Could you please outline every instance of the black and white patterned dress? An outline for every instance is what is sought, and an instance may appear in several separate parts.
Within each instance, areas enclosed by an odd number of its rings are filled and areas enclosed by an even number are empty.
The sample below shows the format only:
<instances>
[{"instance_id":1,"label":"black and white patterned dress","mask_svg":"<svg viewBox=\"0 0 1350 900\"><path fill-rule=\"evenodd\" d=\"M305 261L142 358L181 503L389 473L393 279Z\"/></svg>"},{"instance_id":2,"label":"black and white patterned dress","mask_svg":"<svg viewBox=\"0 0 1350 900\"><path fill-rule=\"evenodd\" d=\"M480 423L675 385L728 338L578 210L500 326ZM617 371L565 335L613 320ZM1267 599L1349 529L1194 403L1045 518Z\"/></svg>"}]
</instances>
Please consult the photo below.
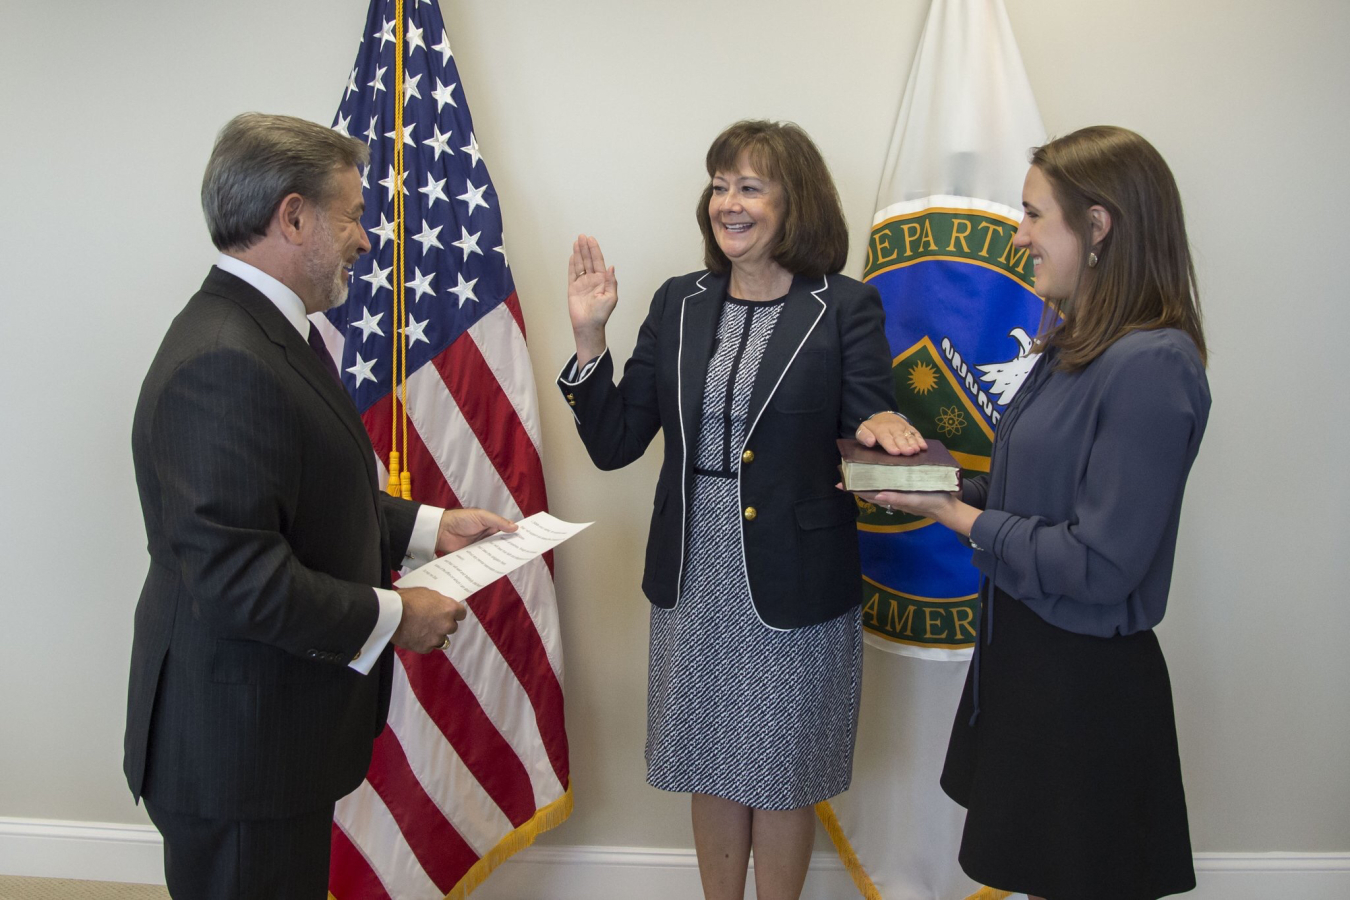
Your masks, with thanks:
<instances>
[{"instance_id":1,"label":"black and white patterned dress","mask_svg":"<svg viewBox=\"0 0 1350 900\"><path fill-rule=\"evenodd\" d=\"M687 543L681 594L673 610L652 606L649 663L647 758L649 784L665 790L711 794L759 809L783 810L807 806L841 793L850 783L861 675L861 623L858 609L811 627L783 630L764 625L753 605L748 591L737 475L746 434L750 393L766 346L783 307L782 301L754 302L728 298L723 305L716 348L708 367L689 507Z\"/></svg>"}]
</instances>

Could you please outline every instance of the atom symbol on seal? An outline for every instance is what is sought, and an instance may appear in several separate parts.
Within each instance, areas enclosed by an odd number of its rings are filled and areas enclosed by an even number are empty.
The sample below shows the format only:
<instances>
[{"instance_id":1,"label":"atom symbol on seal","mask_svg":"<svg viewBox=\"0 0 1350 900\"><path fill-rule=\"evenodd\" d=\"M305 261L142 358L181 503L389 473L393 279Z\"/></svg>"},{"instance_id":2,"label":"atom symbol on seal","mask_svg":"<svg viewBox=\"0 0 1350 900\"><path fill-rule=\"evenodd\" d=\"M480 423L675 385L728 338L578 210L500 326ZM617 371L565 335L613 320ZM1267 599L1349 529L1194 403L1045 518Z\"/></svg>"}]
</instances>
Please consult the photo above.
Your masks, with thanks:
<instances>
[{"instance_id":1,"label":"atom symbol on seal","mask_svg":"<svg viewBox=\"0 0 1350 900\"><path fill-rule=\"evenodd\" d=\"M964 429L966 422L964 412L957 407L941 407L941 413L935 420L939 431L945 436L953 436L958 434Z\"/></svg>"}]
</instances>

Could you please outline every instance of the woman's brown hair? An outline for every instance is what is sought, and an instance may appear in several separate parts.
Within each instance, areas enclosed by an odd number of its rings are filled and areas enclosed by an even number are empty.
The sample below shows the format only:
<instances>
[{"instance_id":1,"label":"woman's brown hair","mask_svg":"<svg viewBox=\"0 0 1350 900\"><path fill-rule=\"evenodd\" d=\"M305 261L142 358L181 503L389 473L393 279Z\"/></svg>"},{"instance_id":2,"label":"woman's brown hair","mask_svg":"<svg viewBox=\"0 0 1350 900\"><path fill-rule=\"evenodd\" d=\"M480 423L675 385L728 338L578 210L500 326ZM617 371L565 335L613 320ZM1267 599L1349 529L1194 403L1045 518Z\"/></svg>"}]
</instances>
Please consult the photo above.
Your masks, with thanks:
<instances>
[{"instance_id":1,"label":"woman's brown hair","mask_svg":"<svg viewBox=\"0 0 1350 900\"><path fill-rule=\"evenodd\" d=\"M848 234L839 196L822 156L805 131L795 124L745 119L729 127L715 139L707 153L706 168L711 180L718 172L735 172L741 153L748 153L749 161L759 175L783 186L785 205L781 233L772 254L772 259L791 273L814 278L842 270L848 256ZM718 275L730 270L730 262L717 244L708 211L713 186L710 180L698 201L697 218L704 238L705 266Z\"/></svg>"},{"instance_id":2,"label":"woman's brown hair","mask_svg":"<svg viewBox=\"0 0 1350 900\"><path fill-rule=\"evenodd\" d=\"M1049 180L1067 226L1077 234L1083 257L1078 283L1072 295L1046 316L1061 315L1058 325L1043 324L1041 344L1058 348L1057 367L1071 372L1084 367L1125 334L1138 330L1177 328L1190 336L1204 361L1206 354L1194 268L1189 248L1180 195L1169 167L1154 147L1134 131L1112 126L1091 126L1056 139L1033 151L1030 162ZM1089 209L1098 205L1110 212L1110 230L1098 244L1092 245ZM1087 266L1088 252L1096 253L1097 265Z\"/></svg>"}]
</instances>

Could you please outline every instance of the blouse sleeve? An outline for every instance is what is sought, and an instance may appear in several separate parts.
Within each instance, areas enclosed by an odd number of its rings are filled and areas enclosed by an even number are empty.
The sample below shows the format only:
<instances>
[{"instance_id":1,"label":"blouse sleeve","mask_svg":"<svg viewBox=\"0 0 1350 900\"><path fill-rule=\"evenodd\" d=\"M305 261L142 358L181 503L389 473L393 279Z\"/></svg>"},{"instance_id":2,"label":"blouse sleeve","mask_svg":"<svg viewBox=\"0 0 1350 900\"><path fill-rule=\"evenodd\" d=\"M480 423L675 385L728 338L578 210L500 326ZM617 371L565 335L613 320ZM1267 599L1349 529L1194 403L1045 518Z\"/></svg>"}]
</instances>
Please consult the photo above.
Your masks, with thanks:
<instances>
[{"instance_id":1,"label":"blouse sleeve","mask_svg":"<svg viewBox=\"0 0 1350 900\"><path fill-rule=\"evenodd\" d=\"M987 498L989 477L986 473L962 479L960 498L962 502L981 510L985 509Z\"/></svg>"}]
</instances>

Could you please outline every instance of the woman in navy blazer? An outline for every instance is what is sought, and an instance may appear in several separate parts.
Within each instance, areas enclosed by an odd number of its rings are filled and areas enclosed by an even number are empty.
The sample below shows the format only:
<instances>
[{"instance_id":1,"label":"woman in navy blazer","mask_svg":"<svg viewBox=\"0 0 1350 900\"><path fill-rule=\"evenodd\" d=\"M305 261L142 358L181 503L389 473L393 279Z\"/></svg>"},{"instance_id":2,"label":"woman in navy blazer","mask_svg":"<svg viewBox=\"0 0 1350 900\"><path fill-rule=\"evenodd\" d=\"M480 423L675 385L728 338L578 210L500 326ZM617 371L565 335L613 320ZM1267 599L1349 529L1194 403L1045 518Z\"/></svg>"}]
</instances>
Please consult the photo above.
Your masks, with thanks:
<instances>
[{"instance_id":1,"label":"woman in navy blazer","mask_svg":"<svg viewBox=\"0 0 1350 900\"><path fill-rule=\"evenodd\" d=\"M659 429L665 432L665 456L656 490L642 583L652 606L647 755L650 784L691 794L695 842L706 897L743 897L748 858L753 846L759 897L796 898L804 880L813 839L812 806L848 787L860 680L860 571L854 496L837 489L839 458L835 438L850 435L894 453L913 453L925 445L916 431L895 412L882 308L876 290L838 274L847 256L847 230L829 171L808 136L794 125L741 121L716 138L707 156L708 183L697 206L707 269L669 279L657 292L617 387L603 329L617 301L617 283L594 238L578 237L569 262L569 308L578 353L558 380L591 458L602 470L622 467L640 457Z\"/></svg>"}]
</instances>

